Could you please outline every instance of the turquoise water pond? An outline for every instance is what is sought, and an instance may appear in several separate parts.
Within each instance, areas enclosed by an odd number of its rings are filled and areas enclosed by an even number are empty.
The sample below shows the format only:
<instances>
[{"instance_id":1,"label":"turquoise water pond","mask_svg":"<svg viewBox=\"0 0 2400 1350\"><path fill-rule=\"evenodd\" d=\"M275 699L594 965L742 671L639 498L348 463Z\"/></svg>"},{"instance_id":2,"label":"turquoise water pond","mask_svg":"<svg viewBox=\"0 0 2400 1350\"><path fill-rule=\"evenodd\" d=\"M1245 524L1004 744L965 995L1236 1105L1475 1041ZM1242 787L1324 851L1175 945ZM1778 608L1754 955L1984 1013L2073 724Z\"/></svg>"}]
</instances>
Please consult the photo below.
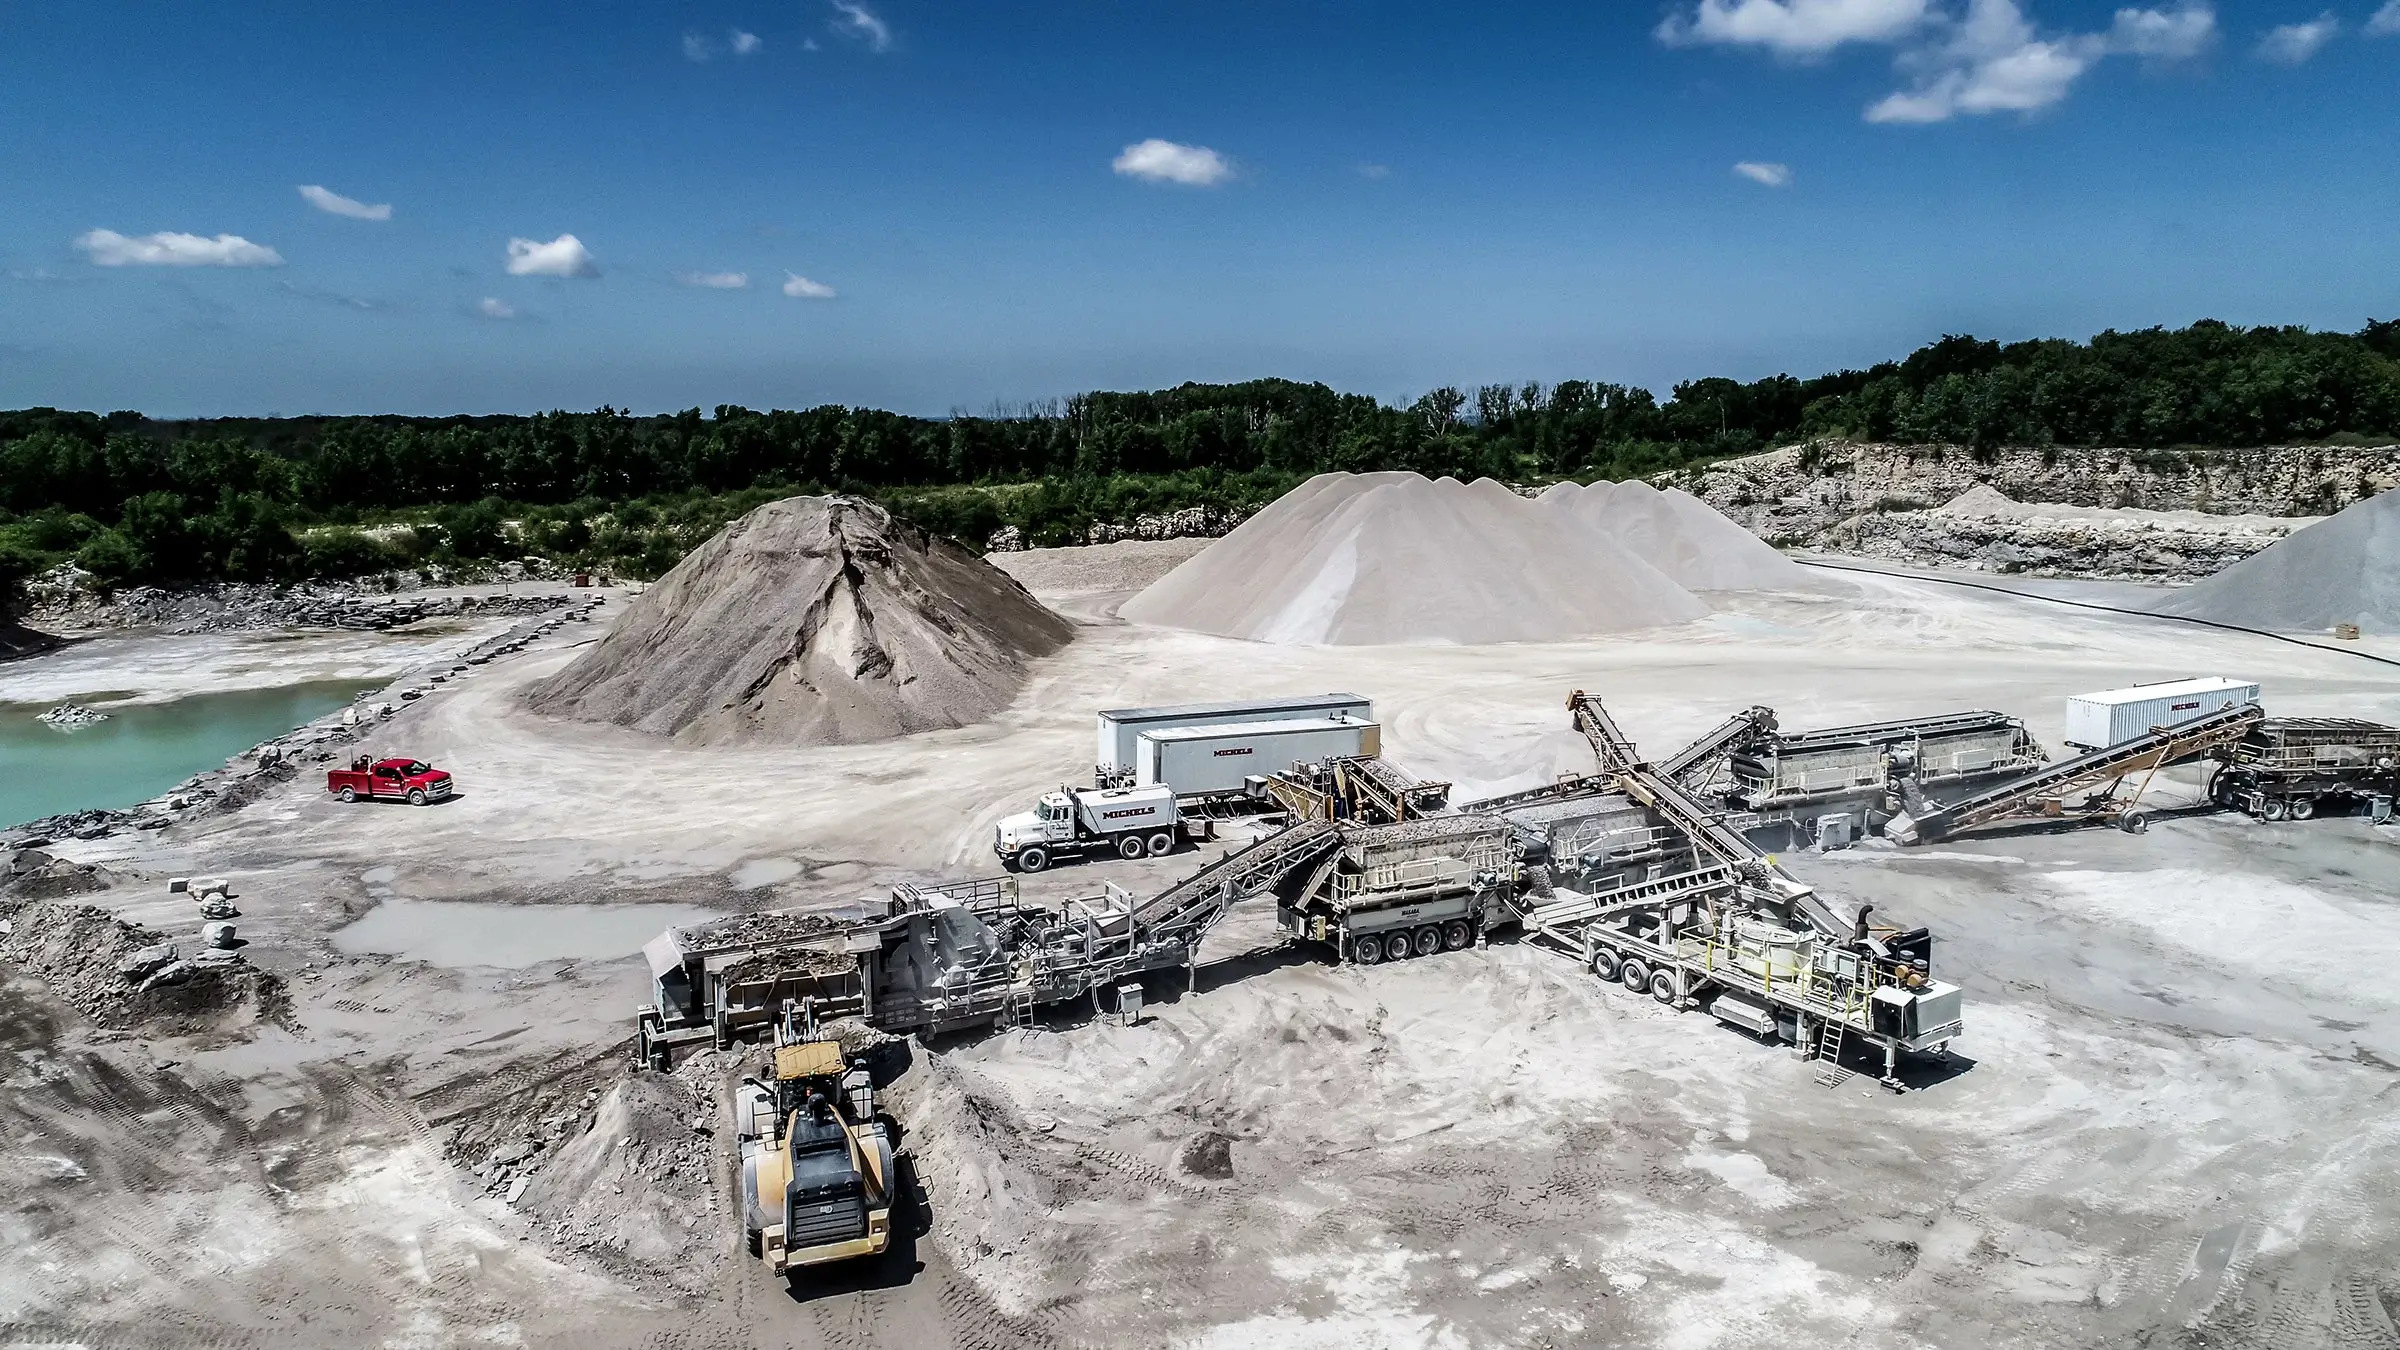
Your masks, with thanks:
<instances>
[{"instance_id":1,"label":"turquoise water pond","mask_svg":"<svg viewBox=\"0 0 2400 1350\"><path fill-rule=\"evenodd\" d=\"M84 728L58 731L36 720L44 704L0 703L0 827L67 811L101 807L121 808L156 796L200 771L220 768L229 757L340 708L380 682L332 681L193 695L162 703L110 705L89 694L78 700L112 715L108 721Z\"/></svg>"}]
</instances>

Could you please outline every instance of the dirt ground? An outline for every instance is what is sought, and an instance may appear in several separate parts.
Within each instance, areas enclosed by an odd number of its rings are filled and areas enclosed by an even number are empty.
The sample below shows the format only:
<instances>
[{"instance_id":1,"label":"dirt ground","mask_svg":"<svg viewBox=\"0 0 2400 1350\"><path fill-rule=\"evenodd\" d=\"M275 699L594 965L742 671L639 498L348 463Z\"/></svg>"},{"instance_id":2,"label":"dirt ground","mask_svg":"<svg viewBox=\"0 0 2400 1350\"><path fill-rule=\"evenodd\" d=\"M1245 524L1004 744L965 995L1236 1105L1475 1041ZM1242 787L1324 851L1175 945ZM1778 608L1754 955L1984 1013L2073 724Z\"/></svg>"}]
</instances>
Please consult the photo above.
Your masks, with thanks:
<instances>
[{"instance_id":1,"label":"dirt ground","mask_svg":"<svg viewBox=\"0 0 2400 1350\"><path fill-rule=\"evenodd\" d=\"M2068 693L2196 672L2260 679L2272 712L2400 720L2400 677L2369 663L2246 637L1896 578L1859 578L1855 596L1709 597L1718 615L1678 629L1561 645L1313 649L1264 646L1115 622L1143 568L1102 552L1042 560L1039 590L1086 626L995 722L861 747L702 749L524 714L516 692L562 665L594 623L412 704L369 745L453 768L463 795L442 807L340 806L301 781L227 819L71 850L138 879L79 899L169 933L198 926L166 875L234 877L248 959L285 977L289 1021L185 1039L88 1027L28 975L0 989L0 1343L160 1346L320 1345L1421 1347L1663 1345L2400 1347L2400 832L2342 818L2272 826L2215 814L2161 818L2145 836L2083 831L1787 858L1805 880L1937 931L1936 971L1969 991L1962 1055L1895 1098L1862 1077L1828 1090L1790 1053L1600 984L1565 960L1513 943L1372 969L1338 968L1277 943L1271 914L1241 910L1214 934L1192 989L1160 986L1140 1026L1063 1015L1034 1030L906 1048L892 1093L921 1196L893 1261L782 1286L737 1252L711 1058L664 1077L625 1070L638 959L540 958L539 937L511 930L504 966L342 952L333 935L381 902L461 903L459 923L535 908L579 954L594 907L845 905L899 878L989 874L991 825L1045 787L1086 776L1096 707L1351 688L1376 699L1389 755L1470 795L1591 767L1562 710L1569 689L1599 691L1646 748L1662 753L1753 702L1795 728L1979 706L2018 712L2055 747ZM1031 898L1161 886L1199 864L1189 853L1066 867L1027 880Z\"/></svg>"}]
</instances>

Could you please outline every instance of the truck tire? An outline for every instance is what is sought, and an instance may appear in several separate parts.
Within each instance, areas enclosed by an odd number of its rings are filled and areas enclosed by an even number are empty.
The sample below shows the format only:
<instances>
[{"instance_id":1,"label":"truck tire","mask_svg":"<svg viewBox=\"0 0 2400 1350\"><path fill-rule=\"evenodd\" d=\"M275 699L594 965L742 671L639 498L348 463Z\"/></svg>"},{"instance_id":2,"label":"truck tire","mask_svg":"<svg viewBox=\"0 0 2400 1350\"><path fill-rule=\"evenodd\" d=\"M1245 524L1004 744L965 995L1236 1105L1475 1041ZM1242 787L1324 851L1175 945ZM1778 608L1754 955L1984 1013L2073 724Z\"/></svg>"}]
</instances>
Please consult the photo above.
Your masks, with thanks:
<instances>
[{"instance_id":1,"label":"truck tire","mask_svg":"<svg viewBox=\"0 0 2400 1350\"><path fill-rule=\"evenodd\" d=\"M1414 954L1421 957L1433 955L1443 949L1443 941L1441 928L1435 925L1426 925L1416 929L1412 939Z\"/></svg>"},{"instance_id":2,"label":"truck tire","mask_svg":"<svg viewBox=\"0 0 2400 1350\"><path fill-rule=\"evenodd\" d=\"M1604 981L1616 979L1621 964L1615 953L1604 948L1596 951L1591 958L1590 967L1595 976Z\"/></svg>"},{"instance_id":3,"label":"truck tire","mask_svg":"<svg viewBox=\"0 0 2400 1350\"><path fill-rule=\"evenodd\" d=\"M1453 951L1462 950L1472 944L1474 935L1472 926L1465 920L1453 920L1442 927L1442 945L1447 950Z\"/></svg>"},{"instance_id":4,"label":"truck tire","mask_svg":"<svg viewBox=\"0 0 2400 1350\"><path fill-rule=\"evenodd\" d=\"M1662 969L1653 973L1650 983L1650 993L1659 1003L1672 1006L1680 1000L1679 977L1674 970Z\"/></svg>"},{"instance_id":5,"label":"truck tire","mask_svg":"<svg viewBox=\"0 0 2400 1350\"><path fill-rule=\"evenodd\" d=\"M2286 818L2288 807L2282 798L2270 798L2265 803L2260 813L2260 818L2269 821L2280 821Z\"/></svg>"},{"instance_id":6,"label":"truck tire","mask_svg":"<svg viewBox=\"0 0 2400 1350\"><path fill-rule=\"evenodd\" d=\"M1165 856L1173 851L1176 843L1176 837L1174 831L1158 831L1149 836L1147 842L1148 855L1155 857Z\"/></svg>"},{"instance_id":7,"label":"truck tire","mask_svg":"<svg viewBox=\"0 0 2400 1350\"><path fill-rule=\"evenodd\" d=\"M2290 799L2287 813L2289 819L2296 821L2308 820L2313 817L2315 808L2314 798L2297 796Z\"/></svg>"},{"instance_id":8,"label":"truck tire","mask_svg":"<svg viewBox=\"0 0 2400 1350\"><path fill-rule=\"evenodd\" d=\"M421 788L411 789L407 796L408 803L414 806L425 806L428 800L425 790Z\"/></svg>"},{"instance_id":9,"label":"truck tire","mask_svg":"<svg viewBox=\"0 0 2400 1350\"><path fill-rule=\"evenodd\" d=\"M354 787L346 786L339 790L338 796L343 803L355 803L357 795Z\"/></svg>"},{"instance_id":10,"label":"truck tire","mask_svg":"<svg viewBox=\"0 0 2400 1350\"><path fill-rule=\"evenodd\" d=\"M2120 829L2129 834L2137 834L2146 833L2148 826L2148 812L2138 809L2129 809L2120 815L2117 822Z\"/></svg>"},{"instance_id":11,"label":"truck tire","mask_svg":"<svg viewBox=\"0 0 2400 1350\"><path fill-rule=\"evenodd\" d=\"M1646 992L1650 981L1650 971L1645 962L1637 957L1627 959L1619 969L1619 977L1624 986L1629 990L1637 993Z\"/></svg>"},{"instance_id":12,"label":"truck tire","mask_svg":"<svg viewBox=\"0 0 2400 1350\"><path fill-rule=\"evenodd\" d=\"M1045 850L1037 846L1021 849L1017 855L1017 865L1020 871L1027 873L1039 873L1049 864L1049 856Z\"/></svg>"},{"instance_id":13,"label":"truck tire","mask_svg":"<svg viewBox=\"0 0 2400 1350\"><path fill-rule=\"evenodd\" d=\"M1144 856L1144 843L1140 836L1129 834L1120 837L1117 843L1117 850L1121 858L1128 860L1135 860Z\"/></svg>"},{"instance_id":14,"label":"truck tire","mask_svg":"<svg viewBox=\"0 0 2400 1350\"><path fill-rule=\"evenodd\" d=\"M1351 961L1364 967L1379 964L1384 958L1384 947L1380 938L1373 935L1352 937L1350 945Z\"/></svg>"}]
</instances>

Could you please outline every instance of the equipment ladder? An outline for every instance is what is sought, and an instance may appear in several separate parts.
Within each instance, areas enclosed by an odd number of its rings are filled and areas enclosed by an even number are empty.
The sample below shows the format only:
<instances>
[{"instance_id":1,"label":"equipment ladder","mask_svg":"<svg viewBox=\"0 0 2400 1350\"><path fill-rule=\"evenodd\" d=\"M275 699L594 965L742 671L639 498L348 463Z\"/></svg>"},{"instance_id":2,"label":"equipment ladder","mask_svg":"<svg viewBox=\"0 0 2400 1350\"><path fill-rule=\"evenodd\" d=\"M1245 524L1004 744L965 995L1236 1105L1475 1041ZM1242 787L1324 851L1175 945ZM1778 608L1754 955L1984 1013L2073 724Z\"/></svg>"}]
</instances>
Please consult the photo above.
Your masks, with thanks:
<instances>
[{"instance_id":1,"label":"equipment ladder","mask_svg":"<svg viewBox=\"0 0 2400 1350\"><path fill-rule=\"evenodd\" d=\"M1838 1087L1855 1075L1840 1064L1846 1043L1847 1021L1837 1018L1826 1018L1820 1023L1813 1057L1818 1066L1814 1081L1822 1087Z\"/></svg>"}]
</instances>

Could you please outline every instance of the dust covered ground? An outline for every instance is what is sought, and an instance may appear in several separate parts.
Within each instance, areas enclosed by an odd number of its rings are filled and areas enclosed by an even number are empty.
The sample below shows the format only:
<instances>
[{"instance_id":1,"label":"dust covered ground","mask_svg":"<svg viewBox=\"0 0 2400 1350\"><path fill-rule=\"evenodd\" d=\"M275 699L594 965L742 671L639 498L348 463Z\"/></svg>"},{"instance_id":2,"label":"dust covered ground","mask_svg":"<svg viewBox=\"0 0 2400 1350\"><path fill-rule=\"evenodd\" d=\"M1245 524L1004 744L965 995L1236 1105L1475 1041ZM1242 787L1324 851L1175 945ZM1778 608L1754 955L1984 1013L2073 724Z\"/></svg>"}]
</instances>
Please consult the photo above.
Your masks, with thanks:
<instances>
[{"instance_id":1,"label":"dust covered ground","mask_svg":"<svg viewBox=\"0 0 2400 1350\"><path fill-rule=\"evenodd\" d=\"M27 970L0 989L0 1341L110 1345L1047 1346L2400 1346L2400 993L2400 838L2351 818L2272 826L2214 814L2161 818L2146 836L2090 831L1786 859L1826 890L1935 927L1937 970L1970 994L1960 1062L1893 1098L1863 1078L1826 1090L1787 1052L1600 984L1561 958L1510 943L1361 971L1279 945L1268 913L1241 910L1215 933L1193 989L1162 984L1138 1027L1063 1014L1032 1032L894 1047L883 1063L918 1185L894 1260L781 1286L741 1254L729 1203L720 1084L739 1067L707 1055L663 1076L624 1068L640 963L588 954L607 911L637 903L717 910L848 903L897 877L988 874L991 824L1044 787L1085 777L1095 707L1346 688L1376 699L1391 756L1470 795L1590 768L1562 713L1568 689L1598 690L1646 748L1661 754L1748 703L1770 703L1792 728L1982 706L2018 712L2055 747L2065 694L2192 672L2261 679L2274 713L2400 719L2400 682L2371 664L2250 638L1893 578L1859 578L1856 596L1711 597L1720 614L1674 630L1554 646L1277 648L1115 622L1144 568L1096 551L1041 559L1041 590L1084 626L994 722L871 746L703 749L523 713L517 692L570 660L577 630L411 705L369 745L456 770L463 795L439 808L338 806L302 779L231 818L61 849L125 877L74 899L174 935L198 926L165 875L235 877L247 960L281 978L289 1012L200 1027L97 1027ZM493 929L477 955L344 951L343 927L395 901ZM1199 863L1186 854L1062 868L1027 881L1032 898L1161 886Z\"/></svg>"}]
</instances>

